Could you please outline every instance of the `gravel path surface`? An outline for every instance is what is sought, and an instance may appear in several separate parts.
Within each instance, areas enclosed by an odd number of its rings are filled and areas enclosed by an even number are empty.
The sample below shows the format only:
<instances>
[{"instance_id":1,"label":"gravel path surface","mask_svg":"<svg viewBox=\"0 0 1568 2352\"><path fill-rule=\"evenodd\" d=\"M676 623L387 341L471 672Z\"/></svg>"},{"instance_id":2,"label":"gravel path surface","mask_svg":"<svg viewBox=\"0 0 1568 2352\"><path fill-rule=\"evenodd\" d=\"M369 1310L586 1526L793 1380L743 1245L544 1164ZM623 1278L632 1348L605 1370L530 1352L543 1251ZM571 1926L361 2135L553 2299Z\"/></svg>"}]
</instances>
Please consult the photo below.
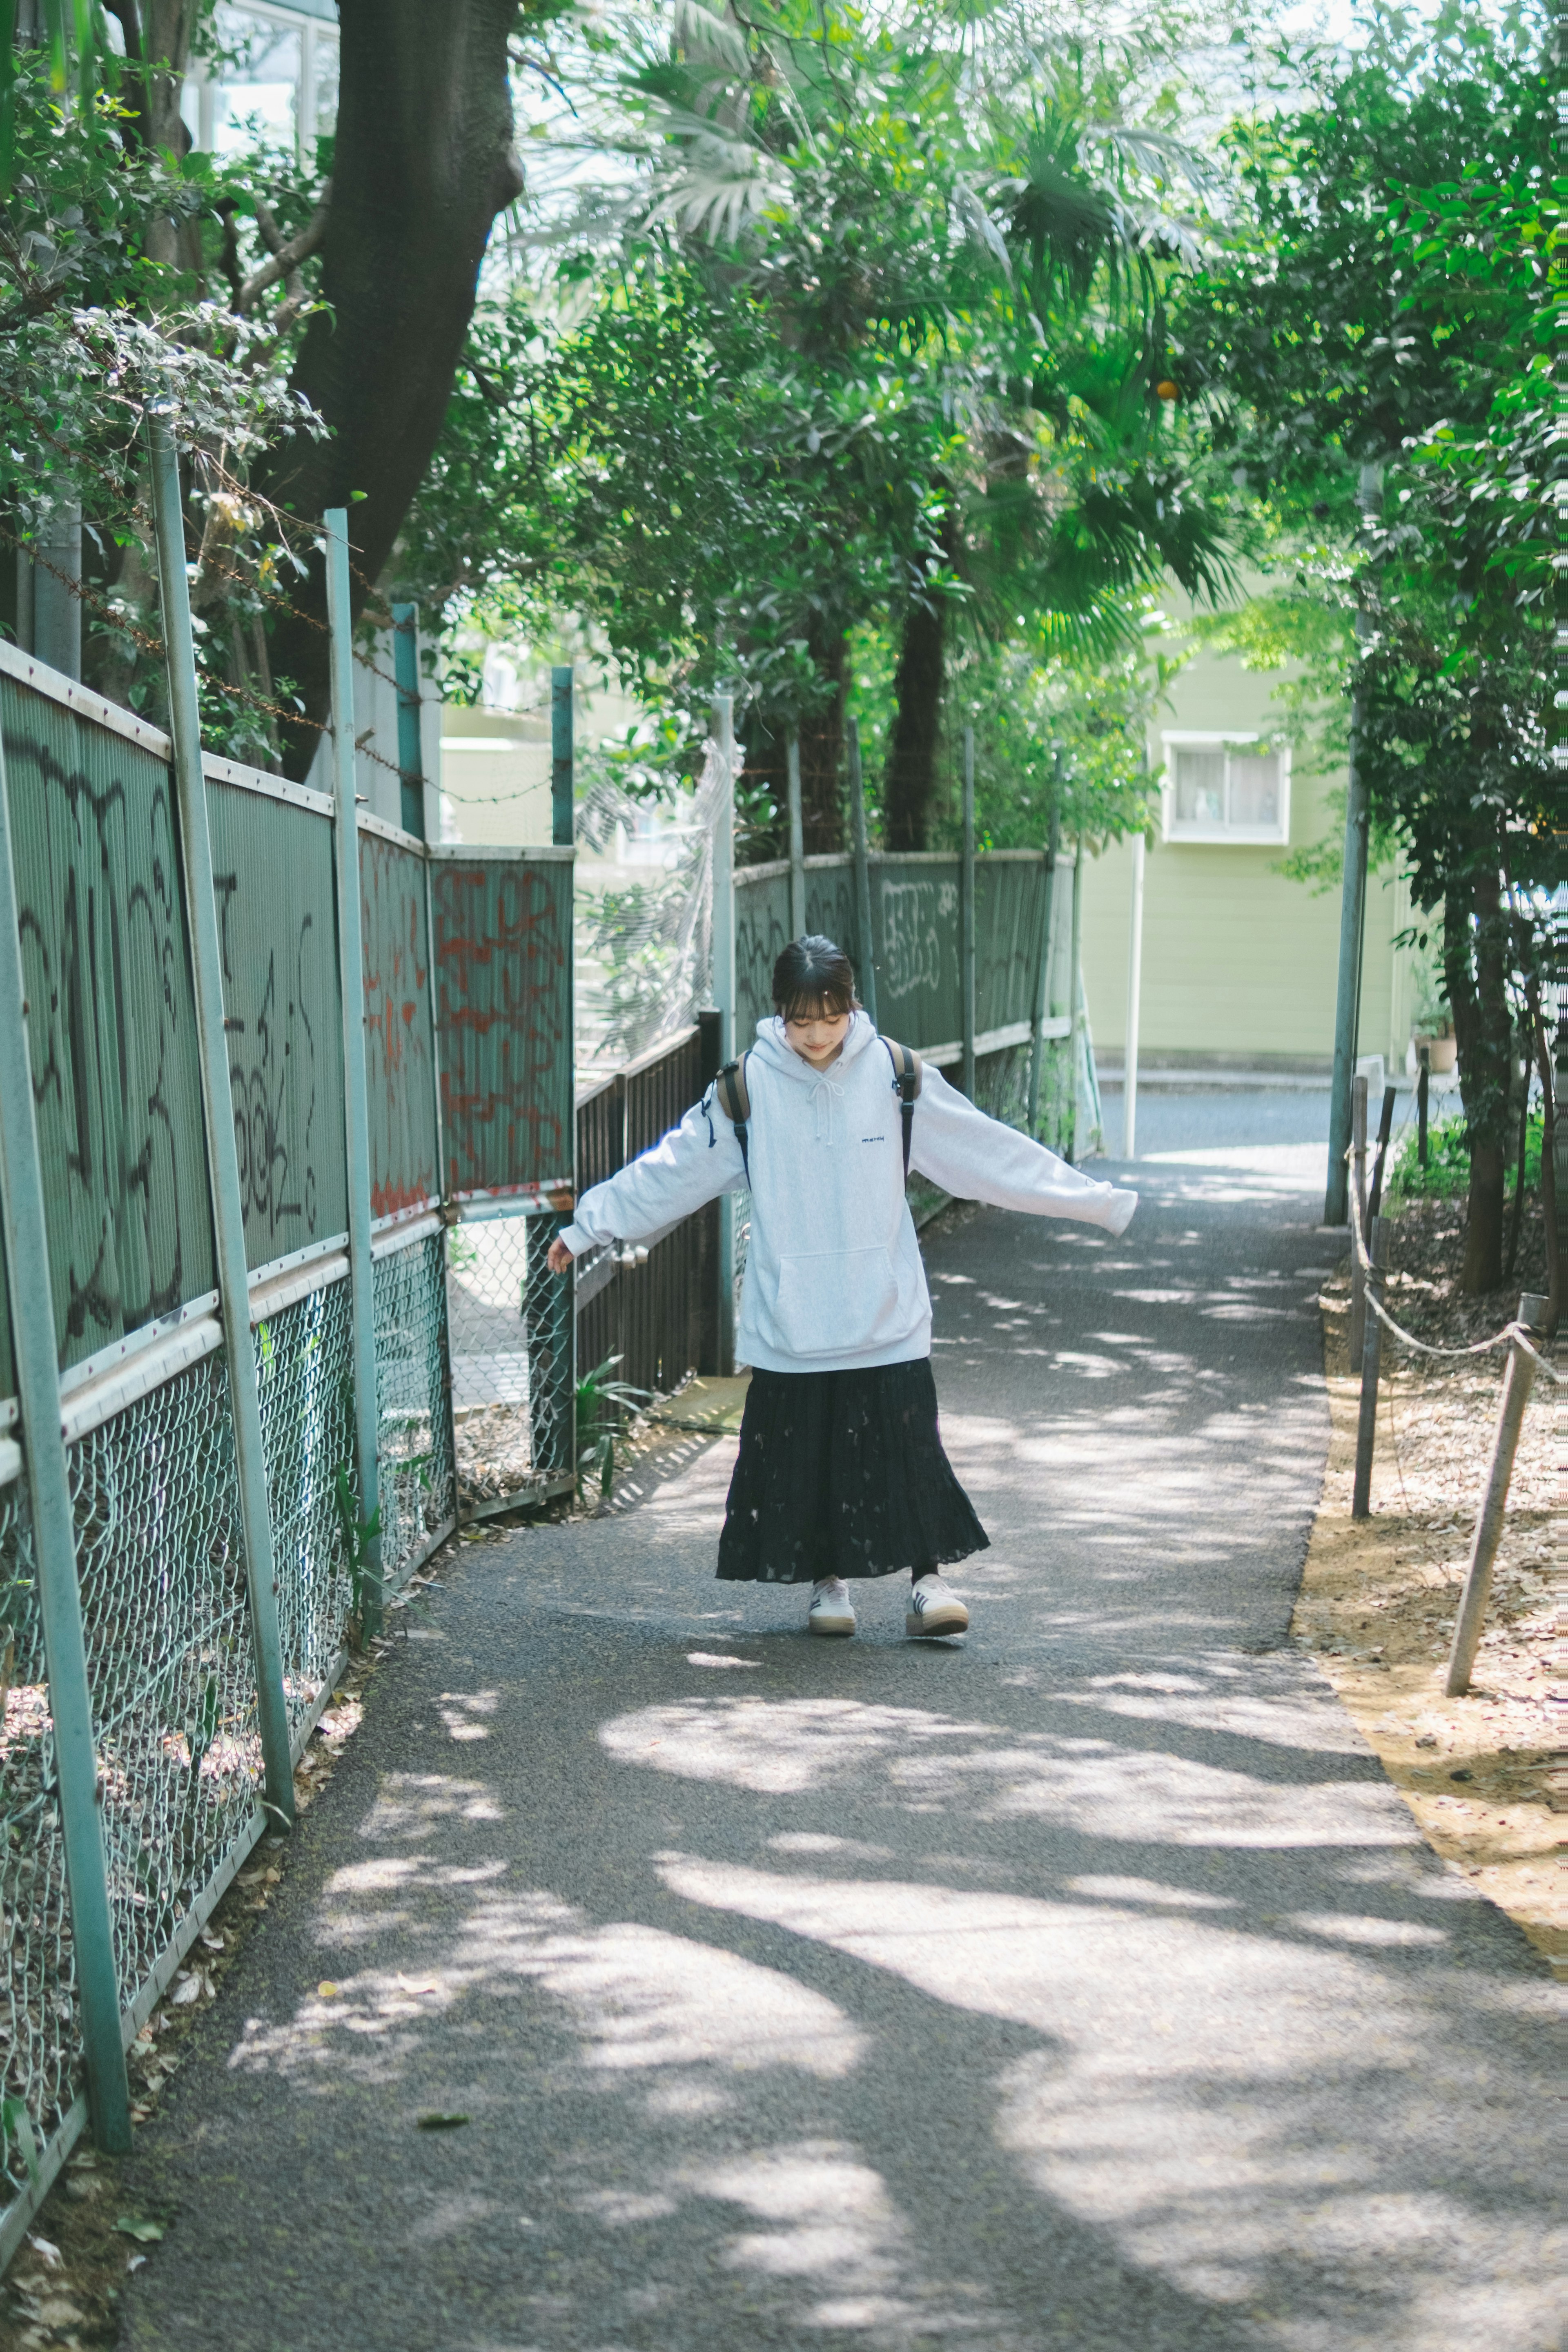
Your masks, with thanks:
<instances>
[{"instance_id":1,"label":"gravel path surface","mask_svg":"<svg viewBox=\"0 0 1568 2352\"><path fill-rule=\"evenodd\" d=\"M1556 2339L1542 2231L1554 2194L1543 2126L1543 2021L1557 1995L1519 1932L1427 1851L1340 1705L1286 1637L1327 1444L1315 1288L1342 1244L1320 1233L1321 1149L1279 1143L1141 1166L1145 1205L1125 1240L986 1212L959 1211L929 1241L945 1436L994 1541L955 1574L975 1617L966 1643L906 1643L902 1578L868 1587L855 1642L808 1641L800 1593L718 1586L711 1562L733 1444L719 1443L633 1513L466 1548L410 1643L372 1683L365 1726L299 1833L297 1857L142 2143L125 2193L172 2218L168 2237L128 2290L122 2343L142 2352L748 2352L763 2347L831 2352L1543 2352Z\"/></svg>"}]
</instances>

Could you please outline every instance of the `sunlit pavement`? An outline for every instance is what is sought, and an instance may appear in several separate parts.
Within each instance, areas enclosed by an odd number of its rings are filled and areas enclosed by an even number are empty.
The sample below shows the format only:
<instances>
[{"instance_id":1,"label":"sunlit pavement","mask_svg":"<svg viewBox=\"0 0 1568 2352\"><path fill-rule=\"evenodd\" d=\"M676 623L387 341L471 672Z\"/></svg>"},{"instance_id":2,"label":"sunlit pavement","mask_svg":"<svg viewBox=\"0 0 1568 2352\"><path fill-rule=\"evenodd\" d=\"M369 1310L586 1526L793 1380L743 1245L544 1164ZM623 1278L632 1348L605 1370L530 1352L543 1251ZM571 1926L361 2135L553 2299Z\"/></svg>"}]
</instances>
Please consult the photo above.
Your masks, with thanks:
<instances>
[{"instance_id":1,"label":"sunlit pavement","mask_svg":"<svg viewBox=\"0 0 1568 2352\"><path fill-rule=\"evenodd\" d=\"M128 2295L127 2345L333 2352L749 2352L752 2347L1338 2352L1543 2352L1554 2341L1542 2029L1556 1995L1521 1935L1413 1838L1406 1812L1287 1632L1328 1436L1313 1292L1342 1244L1320 1233L1323 1148L1287 1139L1249 1153L1214 1145L1140 1164L1144 1206L1126 1238L978 1211L930 1245L945 1437L994 1543L951 1575L974 1612L964 1643L907 1643L902 1579L868 1586L854 1643L809 1642L800 1592L717 1585L712 1555L733 1444L721 1443L637 1512L467 1552L403 1657L379 1676L365 1727L300 1833L298 1860L139 2157L132 2190L178 2217Z\"/></svg>"}]
</instances>

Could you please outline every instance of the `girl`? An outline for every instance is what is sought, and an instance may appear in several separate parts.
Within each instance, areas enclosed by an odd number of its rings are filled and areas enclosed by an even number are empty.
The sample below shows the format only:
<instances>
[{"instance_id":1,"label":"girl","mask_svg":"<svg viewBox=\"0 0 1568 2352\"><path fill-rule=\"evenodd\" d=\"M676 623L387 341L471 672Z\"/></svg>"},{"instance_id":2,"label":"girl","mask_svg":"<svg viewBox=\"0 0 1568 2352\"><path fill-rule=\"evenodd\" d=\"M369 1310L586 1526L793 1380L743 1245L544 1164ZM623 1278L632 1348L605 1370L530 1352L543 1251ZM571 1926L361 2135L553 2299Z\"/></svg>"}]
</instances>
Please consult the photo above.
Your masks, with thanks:
<instances>
[{"instance_id":1,"label":"girl","mask_svg":"<svg viewBox=\"0 0 1568 2352\"><path fill-rule=\"evenodd\" d=\"M752 1184L751 1234L736 1343L737 1360L752 1368L718 1557L720 1579L811 1584L807 1628L816 1634L852 1635L857 1622L846 1580L911 1570L908 1634L939 1636L966 1631L969 1612L938 1571L989 1542L941 1446L931 1362L931 1307L903 1181L901 1108L892 1055L858 1004L849 960L828 939L806 936L784 950L772 978L775 1017L761 1022L744 1068L751 1111L745 1146L710 1093L661 1143L582 1197L547 1261L557 1273L590 1245L649 1238L724 1192ZM1138 1195L1087 1178L1025 1136L988 1118L928 1067L913 1108L910 1165L947 1192L1034 1214L1075 1218L1122 1234Z\"/></svg>"}]
</instances>

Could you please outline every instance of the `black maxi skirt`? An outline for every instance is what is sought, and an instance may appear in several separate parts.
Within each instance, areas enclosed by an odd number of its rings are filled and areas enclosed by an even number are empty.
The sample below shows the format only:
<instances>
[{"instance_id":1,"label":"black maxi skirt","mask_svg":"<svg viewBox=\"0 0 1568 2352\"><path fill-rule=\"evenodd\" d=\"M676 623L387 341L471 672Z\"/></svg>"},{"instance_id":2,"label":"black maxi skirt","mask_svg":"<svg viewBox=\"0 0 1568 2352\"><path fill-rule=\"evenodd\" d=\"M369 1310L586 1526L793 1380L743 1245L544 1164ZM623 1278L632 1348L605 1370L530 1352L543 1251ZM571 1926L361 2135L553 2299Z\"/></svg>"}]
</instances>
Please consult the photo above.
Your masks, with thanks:
<instances>
[{"instance_id":1,"label":"black maxi skirt","mask_svg":"<svg viewBox=\"0 0 1568 2352\"><path fill-rule=\"evenodd\" d=\"M827 1372L785 1373L758 1370L752 1374L720 1546L717 1576L725 1580L800 1583L832 1577L873 1577L952 1563L989 1547L989 1540L943 1452L939 1434L935 1386L929 1358L879 1367Z\"/></svg>"}]
</instances>

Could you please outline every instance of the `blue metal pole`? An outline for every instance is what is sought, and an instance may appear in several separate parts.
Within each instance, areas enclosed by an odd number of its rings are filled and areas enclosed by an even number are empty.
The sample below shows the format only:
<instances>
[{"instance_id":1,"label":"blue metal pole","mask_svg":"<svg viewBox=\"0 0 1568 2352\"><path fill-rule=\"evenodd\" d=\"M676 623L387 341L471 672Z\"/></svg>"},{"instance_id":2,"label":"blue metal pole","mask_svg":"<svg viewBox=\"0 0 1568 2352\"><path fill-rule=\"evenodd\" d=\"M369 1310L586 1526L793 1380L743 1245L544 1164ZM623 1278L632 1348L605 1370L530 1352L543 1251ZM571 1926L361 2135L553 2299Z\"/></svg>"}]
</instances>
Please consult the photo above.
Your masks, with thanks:
<instances>
[{"instance_id":1,"label":"blue metal pole","mask_svg":"<svg viewBox=\"0 0 1568 2352\"><path fill-rule=\"evenodd\" d=\"M394 667L397 696L397 752L400 775L402 822L404 830L420 840L426 839L425 796L421 732L421 698L418 667L417 607L412 603L393 604Z\"/></svg>"},{"instance_id":2,"label":"blue metal pole","mask_svg":"<svg viewBox=\"0 0 1568 2352\"><path fill-rule=\"evenodd\" d=\"M39 1160L4 759L0 745L0 1191L14 1351L48 1682L56 1780L70 1905L72 1940L90 2108L97 2144L109 2152L125 2153L132 2145L127 2078L104 1846L97 1801L97 1765L66 1448L63 1437L47 1228Z\"/></svg>"},{"instance_id":3,"label":"blue metal pole","mask_svg":"<svg viewBox=\"0 0 1568 2352\"><path fill-rule=\"evenodd\" d=\"M343 1048L358 1498L363 1524L361 1563L365 1578L361 1624L367 1633L379 1626L382 1599L379 1518L379 1423L372 1246L372 1213L354 733L351 588L346 509L325 511L335 802L335 870Z\"/></svg>"},{"instance_id":4,"label":"blue metal pole","mask_svg":"<svg viewBox=\"0 0 1568 2352\"><path fill-rule=\"evenodd\" d=\"M165 424L154 419L150 430L154 513L169 687L171 732L193 975L219 1297L225 1336L268 1809L288 1827L294 1818L292 1766L277 1607L278 1590L249 1300L243 1209L226 1034L221 950L216 904L176 451Z\"/></svg>"},{"instance_id":5,"label":"blue metal pole","mask_svg":"<svg viewBox=\"0 0 1568 2352\"><path fill-rule=\"evenodd\" d=\"M573 667L564 664L552 668L552 843L558 846L572 846L574 837L574 800Z\"/></svg>"}]
</instances>

